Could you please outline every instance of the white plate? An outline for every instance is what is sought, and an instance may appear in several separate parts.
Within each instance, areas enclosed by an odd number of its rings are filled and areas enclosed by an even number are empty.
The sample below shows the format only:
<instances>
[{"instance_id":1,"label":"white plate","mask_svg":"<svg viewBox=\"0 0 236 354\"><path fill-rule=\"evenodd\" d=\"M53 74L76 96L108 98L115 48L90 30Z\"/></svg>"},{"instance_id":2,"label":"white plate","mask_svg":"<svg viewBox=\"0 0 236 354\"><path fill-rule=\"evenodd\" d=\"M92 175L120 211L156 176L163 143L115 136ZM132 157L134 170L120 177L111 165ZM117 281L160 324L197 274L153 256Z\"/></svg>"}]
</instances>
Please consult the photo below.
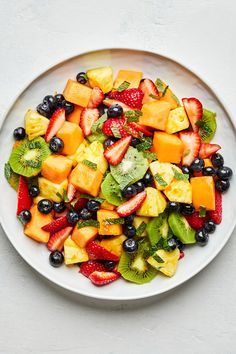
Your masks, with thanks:
<instances>
[{"instance_id":1,"label":"white plate","mask_svg":"<svg viewBox=\"0 0 236 354\"><path fill-rule=\"evenodd\" d=\"M0 135L0 162L1 174L0 183L1 199L0 208L1 222L7 236L15 248L28 264L48 279L57 284L76 293L96 298L115 300L126 300L144 298L165 292L181 284L192 277L200 271L218 254L229 238L235 225L236 206L235 199L235 179L231 180L231 190L224 196L223 221L217 228L215 234L211 236L209 244L203 248L197 246L187 249L185 258L179 262L177 273L172 279L159 275L150 283L143 285L137 285L120 280L104 287L99 288L94 286L86 278L79 274L76 266L71 268L63 267L56 269L50 266L48 262L48 252L45 245L38 244L27 237L23 234L21 225L15 216L17 197L15 192L8 184L3 176L4 165L9 155L13 141L12 134L15 127L23 125L24 112L29 108L35 108L45 95L62 92L68 78L75 78L76 73L90 68L108 65L112 65L115 74L120 68L144 71L144 77L154 78L159 77L168 83L179 98L193 96L199 98L206 107L217 112L218 129L214 140L222 146L222 153L225 159L225 163L236 171L235 167L236 163L235 155L236 147L235 130L231 119L220 101L212 90L196 75L191 71L173 60L157 54L145 51L122 49L108 49L82 54L60 63L36 78L18 97L8 112L3 123Z\"/></svg>"}]
</instances>

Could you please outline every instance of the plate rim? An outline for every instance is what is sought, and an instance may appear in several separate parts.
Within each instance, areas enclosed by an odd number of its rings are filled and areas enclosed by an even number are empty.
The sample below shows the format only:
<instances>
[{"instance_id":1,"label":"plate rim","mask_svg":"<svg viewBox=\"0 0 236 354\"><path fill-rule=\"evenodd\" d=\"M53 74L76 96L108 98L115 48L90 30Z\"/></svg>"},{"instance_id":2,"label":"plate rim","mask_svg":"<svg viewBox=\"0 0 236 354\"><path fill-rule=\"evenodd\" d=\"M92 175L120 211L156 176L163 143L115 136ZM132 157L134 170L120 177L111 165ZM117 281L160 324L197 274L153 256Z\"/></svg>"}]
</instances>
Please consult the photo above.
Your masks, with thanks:
<instances>
[{"instance_id":1,"label":"plate rim","mask_svg":"<svg viewBox=\"0 0 236 354\"><path fill-rule=\"evenodd\" d=\"M183 64L179 59L160 52L133 47L105 47L103 48L98 48L82 51L59 60L55 63L50 65L45 69L43 69L25 84L23 87L10 102L7 108L4 112L0 124L0 130L1 130L6 119L18 98L37 80L41 77L57 67L62 65L67 62L81 56L98 52L119 50L122 51L133 51L146 54L156 55L173 62L185 69L202 81L207 88L216 98L227 115L234 131L236 135L236 122L233 118L233 115L223 99L219 97L218 93L213 86L208 83L208 81L187 65ZM209 264L210 264L221 251L229 240L233 232L236 225L236 218L232 223L228 233L228 237L224 241L211 255L211 256L184 279L177 284L168 286L164 289L157 292L150 292L146 295L140 295L118 298L110 296L99 295L99 291L97 295L92 295L88 292L84 291L79 291L68 285L63 284L59 281L52 278L40 269L37 269L27 257L21 253L6 232L7 227L4 222L2 215L0 213L0 222L3 230L7 238L17 252L31 268L51 282L62 288L72 292L76 294L99 300L124 301L129 301L149 298L163 294L182 285L199 273Z\"/></svg>"}]
</instances>

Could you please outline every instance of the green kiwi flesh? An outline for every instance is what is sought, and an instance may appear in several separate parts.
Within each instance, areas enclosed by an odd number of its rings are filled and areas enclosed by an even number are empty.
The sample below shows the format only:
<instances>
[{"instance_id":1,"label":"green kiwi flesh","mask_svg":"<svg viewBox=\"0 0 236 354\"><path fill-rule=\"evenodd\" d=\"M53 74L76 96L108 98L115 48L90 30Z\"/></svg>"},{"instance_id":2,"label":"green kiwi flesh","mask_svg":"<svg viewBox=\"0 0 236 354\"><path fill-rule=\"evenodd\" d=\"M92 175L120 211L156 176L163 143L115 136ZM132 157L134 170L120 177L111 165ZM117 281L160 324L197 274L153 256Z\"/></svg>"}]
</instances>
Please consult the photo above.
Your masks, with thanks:
<instances>
[{"instance_id":1,"label":"green kiwi flesh","mask_svg":"<svg viewBox=\"0 0 236 354\"><path fill-rule=\"evenodd\" d=\"M182 243L187 244L192 244L196 243L195 234L195 230L191 228L191 227L185 218L181 215L178 213L174 212L169 215L168 222L171 229L173 233Z\"/></svg>"},{"instance_id":2,"label":"green kiwi flesh","mask_svg":"<svg viewBox=\"0 0 236 354\"><path fill-rule=\"evenodd\" d=\"M203 115L201 120L200 120L196 123L199 127L199 134L201 138L201 140L205 143L210 143L214 136L217 128L216 117L216 113L214 112L212 112L206 109L203 109Z\"/></svg>"},{"instance_id":3,"label":"green kiwi flesh","mask_svg":"<svg viewBox=\"0 0 236 354\"><path fill-rule=\"evenodd\" d=\"M150 222L147 225L146 230L148 234L149 240L152 246L156 245L161 238L167 238L169 234L169 227L167 219L167 212L164 212L159 215L159 216L152 218Z\"/></svg>"},{"instance_id":4,"label":"green kiwi flesh","mask_svg":"<svg viewBox=\"0 0 236 354\"><path fill-rule=\"evenodd\" d=\"M4 174L6 179L12 188L13 188L17 191L18 191L19 179L19 175L14 172L11 167L8 161L4 166Z\"/></svg>"},{"instance_id":5,"label":"green kiwi flesh","mask_svg":"<svg viewBox=\"0 0 236 354\"><path fill-rule=\"evenodd\" d=\"M122 205L123 200L120 188L118 184L109 172L102 183L101 187L102 193L105 199L110 203L116 206L119 206L121 203Z\"/></svg>"}]
</instances>

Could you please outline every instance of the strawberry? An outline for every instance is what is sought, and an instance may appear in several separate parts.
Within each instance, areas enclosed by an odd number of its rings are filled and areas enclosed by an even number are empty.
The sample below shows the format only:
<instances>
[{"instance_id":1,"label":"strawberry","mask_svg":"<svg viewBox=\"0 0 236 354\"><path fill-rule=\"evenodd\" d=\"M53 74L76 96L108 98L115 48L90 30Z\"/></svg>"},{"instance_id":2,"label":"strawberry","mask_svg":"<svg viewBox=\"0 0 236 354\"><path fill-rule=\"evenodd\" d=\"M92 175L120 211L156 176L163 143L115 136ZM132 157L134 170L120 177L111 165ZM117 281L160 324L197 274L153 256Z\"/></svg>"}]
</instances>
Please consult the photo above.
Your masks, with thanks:
<instances>
[{"instance_id":1,"label":"strawberry","mask_svg":"<svg viewBox=\"0 0 236 354\"><path fill-rule=\"evenodd\" d=\"M20 175L19 179L18 194L17 211L17 215L18 215L24 210L29 210L31 206L32 202L32 200L29 194L28 186L24 177Z\"/></svg>"},{"instance_id":2,"label":"strawberry","mask_svg":"<svg viewBox=\"0 0 236 354\"><path fill-rule=\"evenodd\" d=\"M80 120L80 126L85 136L89 136L91 133L92 126L99 118L99 110L96 108L84 108L81 113Z\"/></svg>"},{"instance_id":3,"label":"strawberry","mask_svg":"<svg viewBox=\"0 0 236 354\"><path fill-rule=\"evenodd\" d=\"M52 221L51 223L47 224L42 227L43 230L51 233L52 234L53 234L69 226L69 224L66 216L62 216L58 218L57 219Z\"/></svg>"},{"instance_id":4,"label":"strawberry","mask_svg":"<svg viewBox=\"0 0 236 354\"><path fill-rule=\"evenodd\" d=\"M206 217L201 217L199 216L199 212L194 212L192 215L186 216L185 217L188 222L193 229L198 230L202 228L204 224L207 219Z\"/></svg>"},{"instance_id":5,"label":"strawberry","mask_svg":"<svg viewBox=\"0 0 236 354\"><path fill-rule=\"evenodd\" d=\"M159 96L159 92L156 86L152 80L148 79L144 79L140 81L139 89L143 92L144 96L142 101L142 105L143 104L154 101L155 99L149 96L152 95Z\"/></svg>"},{"instance_id":6,"label":"strawberry","mask_svg":"<svg viewBox=\"0 0 236 354\"><path fill-rule=\"evenodd\" d=\"M120 105L122 107L124 112L129 111L127 110L132 110L132 108L123 103L119 101L108 98L107 97L104 101L103 99L103 104L108 107L111 107L109 106L117 104Z\"/></svg>"},{"instance_id":7,"label":"strawberry","mask_svg":"<svg viewBox=\"0 0 236 354\"><path fill-rule=\"evenodd\" d=\"M90 108L95 108L99 106L102 102L104 99L104 94L102 90L98 87L94 87L92 90L92 93L87 107Z\"/></svg>"},{"instance_id":8,"label":"strawberry","mask_svg":"<svg viewBox=\"0 0 236 354\"><path fill-rule=\"evenodd\" d=\"M131 214L137 210L141 206L145 199L147 195L146 191L144 191L137 194L137 195L130 199L126 202L120 205L117 209L117 213L118 213L120 217L125 217Z\"/></svg>"},{"instance_id":9,"label":"strawberry","mask_svg":"<svg viewBox=\"0 0 236 354\"><path fill-rule=\"evenodd\" d=\"M179 136L182 141L184 145L184 149L182 159L182 164L185 165L189 166L198 155L199 153L201 142L200 135L199 137L198 133L192 132L181 132L180 131Z\"/></svg>"},{"instance_id":10,"label":"strawberry","mask_svg":"<svg viewBox=\"0 0 236 354\"><path fill-rule=\"evenodd\" d=\"M58 108L53 114L49 122L49 123L45 136L45 141L48 143L52 137L54 137L59 130L60 130L63 125L65 121L65 109L63 108Z\"/></svg>"},{"instance_id":11,"label":"strawberry","mask_svg":"<svg viewBox=\"0 0 236 354\"><path fill-rule=\"evenodd\" d=\"M199 157L203 159L207 158L211 156L220 149L221 149L221 146L217 144L213 144L203 143L202 142L199 153Z\"/></svg>"},{"instance_id":12,"label":"strawberry","mask_svg":"<svg viewBox=\"0 0 236 354\"><path fill-rule=\"evenodd\" d=\"M186 112L191 124L192 128L194 132L198 132L199 129L197 125L196 126L196 122L202 118L203 112L203 108L201 102L197 99L192 97L190 98L183 98L182 101Z\"/></svg>"},{"instance_id":13,"label":"strawberry","mask_svg":"<svg viewBox=\"0 0 236 354\"><path fill-rule=\"evenodd\" d=\"M122 138L117 141L112 145L107 147L104 152L104 156L108 162L112 165L117 165L120 163L124 156L131 142L132 138L132 136L128 136L123 138Z\"/></svg>"},{"instance_id":14,"label":"strawberry","mask_svg":"<svg viewBox=\"0 0 236 354\"><path fill-rule=\"evenodd\" d=\"M216 224L220 224L222 220L222 195L219 191L215 190L215 210L213 211L208 211L207 213L208 217L216 223Z\"/></svg>"},{"instance_id":15,"label":"strawberry","mask_svg":"<svg viewBox=\"0 0 236 354\"><path fill-rule=\"evenodd\" d=\"M148 136L152 136L153 134L153 132L146 127L135 122L130 122L127 124L130 130L131 134L132 135L136 137L140 137L140 134L138 133L143 133L143 135Z\"/></svg>"},{"instance_id":16,"label":"strawberry","mask_svg":"<svg viewBox=\"0 0 236 354\"><path fill-rule=\"evenodd\" d=\"M120 277L118 274L111 272L95 271L89 275L89 279L93 282L92 283L98 286L106 285L116 280Z\"/></svg>"},{"instance_id":17,"label":"strawberry","mask_svg":"<svg viewBox=\"0 0 236 354\"><path fill-rule=\"evenodd\" d=\"M100 262L95 260L91 260L89 261L83 262L80 266L80 273L84 275L85 277L89 277L90 274L96 271L103 272L107 271L106 270L105 266Z\"/></svg>"},{"instance_id":18,"label":"strawberry","mask_svg":"<svg viewBox=\"0 0 236 354\"><path fill-rule=\"evenodd\" d=\"M67 196L68 202L71 202L74 198L76 194L77 191L73 184L69 182L67 188Z\"/></svg>"},{"instance_id":19,"label":"strawberry","mask_svg":"<svg viewBox=\"0 0 236 354\"><path fill-rule=\"evenodd\" d=\"M86 249L90 260L96 260L96 259L100 260L104 260L119 261L119 256L116 255L107 250L98 243L95 241L91 241L87 244Z\"/></svg>"},{"instance_id":20,"label":"strawberry","mask_svg":"<svg viewBox=\"0 0 236 354\"><path fill-rule=\"evenodd\" d=\"M74 207L74 208L77 212L78 210L84 208L82 207L86 207L88 200L89 199L83 198L79 198L75 204Z\"/></svg>"},{"instance_id":21,"label":"strawberry","mask_svg":"<svg viewBox=\"0 0 236 354\"><path fill-rule=\"evenodd\" d=\"M65 227L65 228L57 232L52 234L47 244L48 249L52 252L57 250L60 251L63 249L65 240L67 239L71 232L73 228L71 227Z\"/></svg>"},{"instance_id":22,"label":"strawberry","mask_svg":"<svg viewBox=\"0 0 236 354\"><path fill-rule=\"evenodd\" d=\"M126 131L124 127L126 120L123 118L108 118L104 123L102 129L103 133L108 136L114 136L114 134L112 130L113 128L118 129L119 132L121 137L125 137L129 135L127 131Z\"/></svg>"},{"instance_id":23,"label":"strawberry","mask_svg":"<svg viewBox=\"0 0 236 354\"><path fill-rule=\"evenodd\" d=\"M180 260L185 257L185 255L184 251L181 251L179 256L179 260Z\"/></svg>"},{"instance_id":24,"label":"strawberry","mask_svg":"<svg viewBox=\"0 0 236 354\"><path fill-rule=\"evenodd\" d=\"M122 102L127 105L133 109L139 109L139 111L142 107L142 102L144 95L144 93L140 90L136 88L132 88L121 91L123 92L114 91L109 94L110 99L111 98L119 101Z\"/></svg>"}]
</instances>

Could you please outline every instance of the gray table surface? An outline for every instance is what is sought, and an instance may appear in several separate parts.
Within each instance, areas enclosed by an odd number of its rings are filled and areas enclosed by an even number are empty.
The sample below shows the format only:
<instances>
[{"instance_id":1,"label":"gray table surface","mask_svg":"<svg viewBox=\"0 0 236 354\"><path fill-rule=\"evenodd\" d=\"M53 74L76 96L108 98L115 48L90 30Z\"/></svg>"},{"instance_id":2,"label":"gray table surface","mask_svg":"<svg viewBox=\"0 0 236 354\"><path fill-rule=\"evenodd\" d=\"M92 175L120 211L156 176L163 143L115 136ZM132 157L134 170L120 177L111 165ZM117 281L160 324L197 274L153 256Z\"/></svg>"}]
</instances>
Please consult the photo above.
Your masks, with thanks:
<instances>
[{"instance_id":1,"label":"gray table surface","mask_svg":"<svg viewBox=\"0 0 236 354\"><path fill-rule=\"evenodd\" d=\"M119 303L106 301L98 301L71 294L51 284L41 277L26 264L13 248L0 227L0 354L51 353L116 354L124 353L128 354L155 353L232 354L236 353L236 308L235 304L236 290L235 276L236 266L236 232L216 259L203 271L178 289L163 296L140 301ZM210 83L219 93L230 110L234 113L236 88L236 43L235 38L236 28L235 21L236 5L235 1L203 0L194 1L124 0L115 1L101 0L74 1L32 0L0 0L0 41L1 45L0 66L0 85L1 89L0 110L1 116L17 93L26 83L44 69L58 61L81 51L112 46L125 47L129 46L157 51L174 57L191 67Z\"/></svg>"}]
</instances>

